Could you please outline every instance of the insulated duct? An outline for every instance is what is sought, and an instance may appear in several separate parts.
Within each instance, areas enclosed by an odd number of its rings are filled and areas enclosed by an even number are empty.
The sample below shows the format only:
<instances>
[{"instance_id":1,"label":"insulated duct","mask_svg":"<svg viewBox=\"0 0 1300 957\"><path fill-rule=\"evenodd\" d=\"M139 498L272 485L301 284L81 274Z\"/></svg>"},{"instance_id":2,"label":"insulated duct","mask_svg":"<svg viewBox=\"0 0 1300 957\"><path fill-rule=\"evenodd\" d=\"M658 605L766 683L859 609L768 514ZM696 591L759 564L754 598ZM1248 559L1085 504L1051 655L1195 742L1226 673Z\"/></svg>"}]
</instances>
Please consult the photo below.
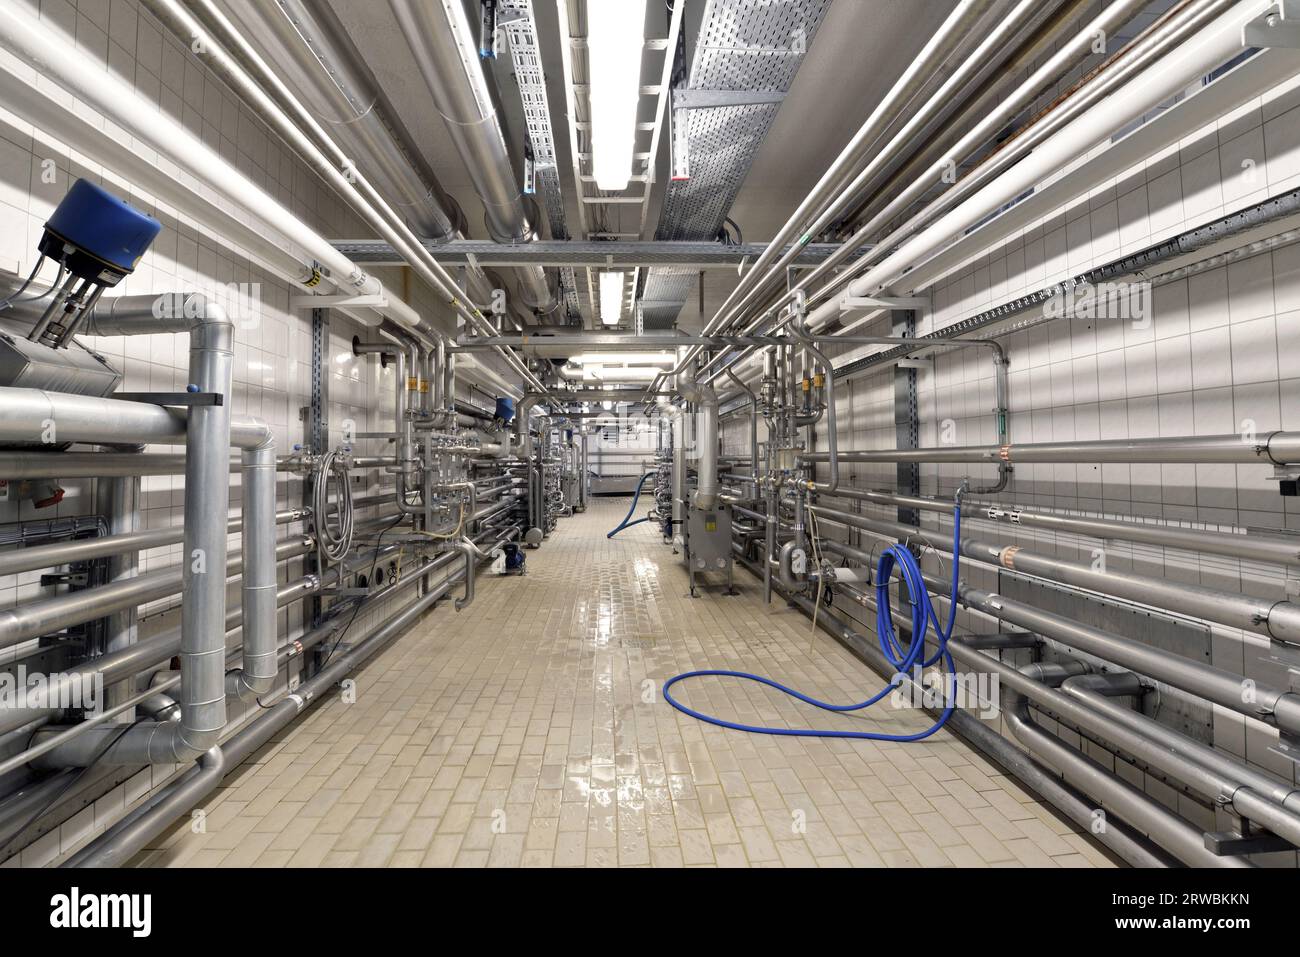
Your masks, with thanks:
<instances>
[{"instance_id":1,"label":"insulated duct","mask_svg":"<svg viewBox=\"0 0 1300 957\"><path fill-rule=\"evenodd\" d=\"M289 0L277 0L274 5L247 0L221 0L245 35L275 66L294 93L317 114L329 121L331 134L419 234L437 242L463 239L464 215L451 196L444 191L353 44L345 28L328 4ZM501 283L473 265L466 272L467 292L481 308L492 301L492 289ZM210 24L212 0L203 0L194 13ZM249 67L237 49L231 52Z\"/></svg>"},{"instance_id":2,"label":"insulated duct","mask_svg":"<svg viewBox=\"0 0 1300 957\"><path fill-rule=\"evenodd\" d=\"M462 159L485 208L485 223L492 240L505 244L528 243L538 236L516 181L515 172L492 94L478 60L476 40L461 0L390 0L390 5L438 111L443 115L449 136ZM545 272L539 267L518 269L520 293L527 306L543 315L555 312L561 304Z\"/></svg>"}]
</instances>

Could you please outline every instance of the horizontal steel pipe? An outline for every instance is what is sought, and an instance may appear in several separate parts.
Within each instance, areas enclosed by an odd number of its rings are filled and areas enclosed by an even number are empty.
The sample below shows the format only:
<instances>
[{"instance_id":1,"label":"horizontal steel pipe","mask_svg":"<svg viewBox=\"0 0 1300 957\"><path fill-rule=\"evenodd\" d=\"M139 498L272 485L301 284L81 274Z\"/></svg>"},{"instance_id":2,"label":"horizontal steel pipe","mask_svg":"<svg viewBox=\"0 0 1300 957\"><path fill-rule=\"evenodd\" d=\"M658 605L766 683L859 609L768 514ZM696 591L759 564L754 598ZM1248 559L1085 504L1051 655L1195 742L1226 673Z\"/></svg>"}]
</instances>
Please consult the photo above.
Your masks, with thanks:
<instances>
[{"instance_id":1,"label":"horizontal steel pipe","mask_svg":"<svg viewBox=\"0 0 1300 957\"><path fill-rule=\"evenodd\" d=\"M121 866L189 807L199 802L217 786L224 774L237 767L319 698L323 693L397 638L427 610L448 594L464 573L459 571L451 574L426 594L418 598L394 617L376 624L375 630L351 648L333 657L323 669L299 686L293 695L286 695L242 728L222 746L225 768L213 779L202 764L191 770L178 782L164 789L156 796L153 806L125 818L70 858L63 867L100 867ZM320 642L332 632L316 628L314 643Z\"/></svg>"},{"instance_id":2,"label":"horizontal steel pipe","mask_svg":"<svg viewBox=\"0 0 1300 957\"><path fill-rule=\"evenodd\" d=\"M179 566L156 572L151 572L107 585L61 594L38 601L34 601L0 612L0 648L7 647L101 617L116 611L181 593L184 581L184 567ZM276 561L282 561L309 553L315 546L312 538L304 536L296 536L278 543L276 547ZM232 553L225 562L227 573L239 568L241 560L239 553Z\"/></svg>"},{"instance_id":3,"label":"horizontal steel pipe","mask_svg":"<svg viewBox=\"0 0 1300 957\"><path fill-rule=\"evenodd\" d=\"M1083 753L1066 745L1033 722L1022 700L1020 705L1004 712L1014 735L1037 758L1059 770L1065 781L1102 803L1103 807L1113 812L1190 866L1247 868L1255 866L1243 857L1214 855L1205 848L1202 832Z\"/></svg>"},{"instance_id":4,"label":"horizontal steel pipe","mask_svg":"<svg viewBox=\"0 0 1300 957\"><path fill-rule=\"evenodd\" d=\"M1300 565L1300 537L1292 539L1279 535L1238 534L1173 527L1161 524L1061 515L1003 504L966 500L963 517L993 520L1023 527L1055 531L1107 540L1116 540L1220 555L1270 563ZM952 514L952 499L939 499L841 487L832 496L884 505Z\"/></svg>"},{"instance_id":5,"label":"horizontal steel pipe","mask_svg":"<svg viewBox=\"0 0 1300 957\"><path fill-rule=\"evenodd\" d=\"M33 452L3 451L0 455L0 474L11 480L42 478L59 478L64 479L183 474L185 467L185 454L96 452L68 451ZM353 466L358 469L383 468L395 465L396 459L376 456L362 456L353 458ZM297 456L285 456L278 459L277 468L282 471L297 471L302 465ZM241 431L231 434L237 446L248 435ZM229 466L232 472L241 469L240 459L232 458Z\"/></svg>"},{"instance_id":6,"label":"horizontal steel pipe","mask_svg":"<svg viewBox=\"0 0 1300 957\"><path fill-rule=\"evenodd\" d=\"M1112 721L1153 742L1167 754L1177 756L1200 765L1227 783L1220 788L1222 794L1206 794L1213 799L1226 798L1236 802L1236 788L1247 788L1261 799L1286 810L1293 815L1300 815L1300 787L1236 760L1227 754L1177 731L1138 711L1134 710L1096 690L1091 677L1073 678L1062 683L1061 692L1073 696ZM1163 754L1151 762L1173 772ZM1178 775L1185 783L1192 784L1184 776ZM1252 817L1250 813L1242 812L1243 816Z\"/></svg>"},{"instance_id":7,"label":"horizontal steel pipe","mask_svg":"<svg viewBox=\"0 0 1300 957\"><path fill-rule=\"evenodd\" d=\"M24 442L52 446L68 443L120 444L182 444L186 442L189 410L118 399L13 387L0 387L0 442ZM256 446L264 436L264 426L251 416L232 416L230 420L230 441L233 446L244 448Z\"/></svg>"},{"instance_id":8,"label":"horizontal steel pipe","mask_svg":"<svg viewBox=\"0 0 1300 957\"><path fill-rule=\"evenodd\" d=\"M1290 601L1259 598L1130 572L1097 569L1091 566L1040 555L1018 546L1003 546L963 537L961 550L964 556L1066 584L1165 609L1176 613L1226 625L1292 643L1300 643L1300 608Z\"/></svg>"},{"instance_id":9,"label":"horizontal steel pipe","mask_svg":"<svg viewBox=\"0 0 1300 957\"><path fill-rule=\"evenodd\" d=\"M1057 582L1264 635L1286 642L1300 642L1300 608L1290 601L1260 598L1124 571L1103 569L1038 554L1022 546L998 544L964 536L960 545L964 557ZM815 505L810 510L820 519L904 540L922 540L928 542L935 536L926 530ZM935 549L950 555L949 550L940 543Z\"/></svg>"},{"instance_id":10,"label":"horizontal steel pipe","mask_svg":"<svg viewBox=\"0 0 1300 957\"><path fill-rule=\"evenodd\" d=\"M841 461L868 463L1032 463L1245 463L1258 462L1271 465L1300 463L1300 432L1273 431L1246 439L1237 433L1196 437L1158 438L992 446L938 447L914 449L840 451ZM803 462L825 462L829 460L828 452L809 452L798 455Z\"/></svg>"},{"instance_id":11,"label":"horizontal steel pipe","mask_svg":"<svg viewBox=\"0 0 1300 957\"><path fill-rule=\"evenodd\" d=\"M107 685L134 677L175 656L180 650L181 630L174 628L124 648L76 665L56 675L45 676L38 691L19 690L14 697L0 698L0 735L35 721L39 722L58 714L61 709L49 706L51 702L72 700L72 692L98 680ZM277 607L282 608L309 595L316 594L327 584L336 583L349 574L372 563L371 556L359 555L332 568L321 576L310 575L279 588L276 598ZM241 650L242 608L227 611L225 626L227 647L232 653ZM421 568L422 575L450 563L458 553L448 552ZM302 646L302 639L279 647L281 658L286 651ZM401 546L385 546L379 554L389 554ZM398 585L406 588L405 576Z\"/></svg>"},{"instance_id":12,"label":"horizontal steel pipe","mask_svg":"<svg viewBox=\"0 0 1300 957\"><path fill-rule=\"evenodd\" d=\"M176 544L182 540L184 530L179 526L85 539L80 539L46 545L28 547L0 553L0 576L53 567L108 556ZM296 508L277 512L274 519L278 525L304 520L310 516L310 509ZM228 531L232 533L241 531L242 518L229 519Z\"/></svg>"},{"instance_id":13,"label":"horizontal steel pipe","mask_svg":"<svg viewBox=\"0 0 1300 957\"><path fill-rule=\"evenodd\" d=\"M1242 676L1073 621L1003 595L986 592L961 583L958 600L967 607L1011 623L1168 684L1252 718L1270 723L1291 733L1300 732L1300 694L1256 684L1250 686ZM846 513L826 514L831 511L814 505L814 513L831 521L839 521L838 514L854 521L845 523L889 537L925 541L922 532L910 526L864 520ZM947 594L951 584L928 574L925 581L940 594ZM936 551L948 552L940 546Z\"/></svg>"},{"instance_id":14,"label":"horizontal steel pipe","mask_svg":"<svg viewBox=\"0 0 1300 957\"><path fill-rule=\"evenodd\" d=\"M1300 694L1257 685L1252 689L1242 676L1088 626L1001 595L962 585L958 593L962 604L1141 674L1168 684L1243 715L1273 724L1292 734L1300 732ZM936 589L945 589L950 585L928 575L927 582Z\"/></svg>"},{"instance_id":15,"label":"horizontal steel pipe","mask_svg":"<svg viewBox=\"0 0 1300 957\"><path fill-rule=\"evenodd\" d=\"M1229 767L1226 774L1188 757L1187 748L1175 749L1125 723L1113 720L1107 713L1123 707L1086 688L1090 680L1102 676L1080 676L1068 678L1065 684L1073 684L1082 692L1071 695L1053 688L982 652L966 648L958 639L949 643L954 658L980 673L997 675L1001 686L1030 699L1035 704L1073 726L1089 732L1144 763L1163 770L1211 800L1231 804L1233 796L1242 788L1246 777L1259 777L1243 766ZM1267 815L1271 824L1280 828L1280 836L1300 842L1300 814L1270 801L1273 809ZM1107 704L1104 711L1094 706L1098 700ZM1203 844L1196 856L1204 852Z\"/></svg>"}]
</instances>

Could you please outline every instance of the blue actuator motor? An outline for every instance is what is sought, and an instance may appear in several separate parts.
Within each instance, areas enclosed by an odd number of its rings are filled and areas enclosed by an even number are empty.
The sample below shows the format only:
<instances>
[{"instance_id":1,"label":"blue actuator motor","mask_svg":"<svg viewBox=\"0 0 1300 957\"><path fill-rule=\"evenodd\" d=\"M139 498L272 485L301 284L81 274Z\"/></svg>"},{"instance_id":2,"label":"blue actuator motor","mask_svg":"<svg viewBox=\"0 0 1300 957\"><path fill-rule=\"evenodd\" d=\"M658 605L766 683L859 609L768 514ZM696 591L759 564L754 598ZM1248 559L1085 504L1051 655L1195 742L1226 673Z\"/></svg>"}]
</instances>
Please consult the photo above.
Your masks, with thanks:
<instances>
[{"instance_id":1,"label":"blue actuator motor","mask_svg":"<svg viewBox=\"0 0 1300 957\"><path fill-rule=\"evenodd\" d=\"M515 412L514 400L509 397L497 397L496 404L495 417L504 423L508 423L514 418Z\"/></svg>"},{"instance_id":2,"label":"blue actuator motor","mask_svg":"<svg viewBox=\"0 0 1300 957\"><path fill-rule=\"evenodd\" d=\"M44 226L45 232L38 246L41 253L56 261L62 261L68 271L81 278L103 286L114 286L133 271L162 228L159 221L92 182L78 178Z\"/></svg>"},{"instance_id":3,"label":"blue actuator motor","mask_svg":"<svg viewBox=\"0 0 1300 957\"><path fill-rule=\"evenodd\" d=\"M66 346L73 334L94 307L104 289L116 285L133 271L160 231L159 221L92 182L79 178L47 221L38 249L42 256L60 263L66 277L56 290L47 309L27 337L52 347Z\"/></svg>"}]
</instances>

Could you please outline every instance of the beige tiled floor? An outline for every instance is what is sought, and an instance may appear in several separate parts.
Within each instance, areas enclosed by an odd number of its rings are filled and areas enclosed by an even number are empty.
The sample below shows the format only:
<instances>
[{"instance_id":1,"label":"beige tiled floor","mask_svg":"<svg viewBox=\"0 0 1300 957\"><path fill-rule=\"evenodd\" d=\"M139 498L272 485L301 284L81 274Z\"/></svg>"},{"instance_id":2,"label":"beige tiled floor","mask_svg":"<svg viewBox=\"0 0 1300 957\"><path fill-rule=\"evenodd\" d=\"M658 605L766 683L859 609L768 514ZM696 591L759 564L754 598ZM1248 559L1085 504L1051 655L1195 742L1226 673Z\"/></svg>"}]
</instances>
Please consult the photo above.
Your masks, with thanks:
<instances>
[{"instance_id":1,"label":"beige tiled floor","mask_svg":"<svg viewBox=\"0 0 1300 957\"><path fill-rule=\"evenodd\" d=\"M206 830L195 834L187 819L136 859L144 865L459 865L807 865L1108 865L1098 849L958 739L945 733L913 745L750 735L706 726L671 709L659 694L664 678L699 666L754 670L831 700L858 700L881 681L823 633L811 640L809 620L779 604L763 607L760 587L747 572L737 570L738 597L714 589L690 600L684 570L647 524L607 541L604 534L628 508L625 500L597 500L589 512L561 522L553 538L529 557L526 577L482 576L475 605L459 615L444 604L357 675L357 701L325 700L226 782L206 809ZM868 717L828 715L751 684L708 678L680 688L683 699L704 710L760 723L916 730L929 722L925 715L878 708Z\"/></svg>"}]
</instances>

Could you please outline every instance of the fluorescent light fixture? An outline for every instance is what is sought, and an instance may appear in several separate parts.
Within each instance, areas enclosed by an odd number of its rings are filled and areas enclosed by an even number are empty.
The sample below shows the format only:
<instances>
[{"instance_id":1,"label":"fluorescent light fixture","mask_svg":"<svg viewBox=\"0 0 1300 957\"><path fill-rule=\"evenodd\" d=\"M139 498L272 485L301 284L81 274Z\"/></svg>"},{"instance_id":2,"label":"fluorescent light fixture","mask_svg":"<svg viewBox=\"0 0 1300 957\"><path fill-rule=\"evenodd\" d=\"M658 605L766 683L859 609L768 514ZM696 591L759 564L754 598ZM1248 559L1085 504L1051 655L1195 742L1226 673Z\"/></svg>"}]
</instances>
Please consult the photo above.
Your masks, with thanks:
<instances>
[{"instance_id":1,"label":"fluorescent light fixture","mask_svg":"<svg viewBox=\"0 0 1300 957\"><path fill-rule=\"evenodd\" d=\"M670 110L670 176L673 181L686 181L690 180L689 155L689 110L680 107Z\"/></svg>"},{"instance_id":2,"label":"fluorescent light fixture","mask_svg":"<svg viewBox=\"0 0 1300 957\"><path fill-rule=\"evenodd\" d=\"M616 325L620 320L622 311L624 282L625 273L618 271L604 271L599 274L599 298L600 318L603 325Z\"/></svg>"},{"instance_id":3,"label":"fluorescent light fixture","mask_svg":"<svg viewBox=\"0 0 1300 957\"><path fill-rule=\"evenodd\" d=\"M648 352L605 353L601 352L581 354L570 360L580 365L591 364L601 365L606 364L616 364L668 366L675 365L677 360L674 354L670 352Z\"/></svg>"},{"instance_id":4,"label":"fluorescent light fixture","mask_svg":"<svg viewBox=\"0 0 1300 957\"><path fill-rule=\"evenodd\" d=\"M659 374L659 370L654 367L600 366L584 366L582 375L584 380L589 381L614 382L637 381L651 381Z\"/></svg>"},{"instance_id":5,"label":"fluorescent light fixture","mask_svg":"<svg viewBox=\"0 0 1300 957\"><path fill-rule=\"evenodd\" d=\"M589 97L591 114L592 172L600 190L625 190L632 174L640 86L646 0L587 0L587 51L590 75Z\"/></svg>"},{"instance_id":6,"label":"fluorescent light fixture","mask_svg":"<svg viewBox=\"0 0 1300 957\"><path fill-rule=\"evenodd\" d=\"M605 383L616 382L633 382L650 381L660 374L660 369L652 366L634 366L589 364L581 367L567 366L562 368L561 373L566 379Z\"/></svg>"}]
</instances>

